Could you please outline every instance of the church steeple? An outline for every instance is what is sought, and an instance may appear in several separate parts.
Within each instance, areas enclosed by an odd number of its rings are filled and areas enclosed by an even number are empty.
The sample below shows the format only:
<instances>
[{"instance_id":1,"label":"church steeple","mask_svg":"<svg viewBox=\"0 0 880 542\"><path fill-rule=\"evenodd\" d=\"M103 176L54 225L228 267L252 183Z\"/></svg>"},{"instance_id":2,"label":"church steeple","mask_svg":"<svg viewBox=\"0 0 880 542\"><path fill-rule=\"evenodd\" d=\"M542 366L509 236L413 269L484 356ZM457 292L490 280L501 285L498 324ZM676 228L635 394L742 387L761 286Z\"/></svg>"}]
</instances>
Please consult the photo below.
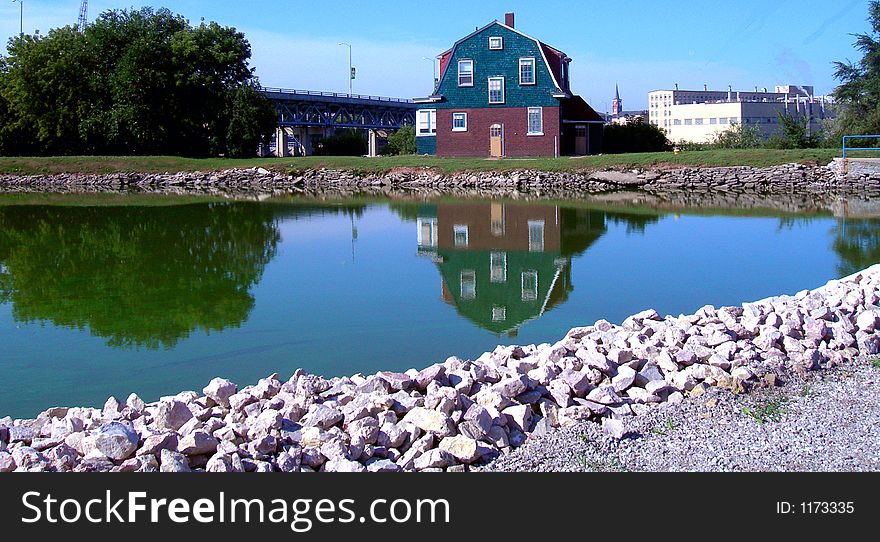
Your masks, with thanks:
<instances>
[{"instance_id":1,"label":"church steeple","mask_svg":"<svg viewBox=\"0 0 880 542\"><path fill-rule=\"evenodd\" d=\"M617 83L615 85L615 97L612 103L612 116L619 116L623 110L622 105L622 101L619 94L619 87Z\"/></svg>"}]
</instances>

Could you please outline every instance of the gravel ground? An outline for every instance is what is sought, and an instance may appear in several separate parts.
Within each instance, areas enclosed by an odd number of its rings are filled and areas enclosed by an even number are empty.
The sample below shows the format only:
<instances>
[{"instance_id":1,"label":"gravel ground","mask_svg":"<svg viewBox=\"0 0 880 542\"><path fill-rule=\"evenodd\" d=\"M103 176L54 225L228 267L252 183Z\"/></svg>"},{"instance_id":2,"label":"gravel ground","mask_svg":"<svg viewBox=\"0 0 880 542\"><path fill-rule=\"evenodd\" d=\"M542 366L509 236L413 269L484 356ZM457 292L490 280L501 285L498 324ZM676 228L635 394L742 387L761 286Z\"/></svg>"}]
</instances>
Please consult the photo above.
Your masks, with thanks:
<instances>
[{"instance_id":1,"label":"gravel ground","mask_svg":"<svg viewBox=\"0 0 880 542\"><path fill-rule=\"evenodd\" d=\"M860 360L831 371L817 372L793 379L783 386L742 395L716 389L678 404L664 404L643 416L624 418L623 422L630 433L621 440L616 440L605 433L598 424L588 422L555 431L532 439L520 448L486 466L486 471L878 471L880 467L880 372L870 361Z\"/></svg>"}]
</instances>

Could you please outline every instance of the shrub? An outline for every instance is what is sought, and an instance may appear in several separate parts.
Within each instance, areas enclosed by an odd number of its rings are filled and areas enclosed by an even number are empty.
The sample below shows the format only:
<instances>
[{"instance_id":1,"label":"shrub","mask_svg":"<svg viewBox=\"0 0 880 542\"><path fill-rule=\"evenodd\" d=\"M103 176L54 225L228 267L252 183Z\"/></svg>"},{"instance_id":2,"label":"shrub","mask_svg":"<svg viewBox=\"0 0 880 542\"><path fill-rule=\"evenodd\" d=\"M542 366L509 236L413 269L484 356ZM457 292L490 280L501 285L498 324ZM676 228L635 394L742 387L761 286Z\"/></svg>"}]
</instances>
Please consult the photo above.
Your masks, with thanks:
<instances>
[{"instance_id":1,"label":"shrub","mask_svg":"<svg viewBox=\"0 0 880 542\"><path fill-rule=\"evenodd\" d=\"M411 126L403 126L396 132L388 137L387 145L383 150L383 154L392 155L411 155L417 153L416 144L415 129Z\"/></svg>"},{"instance_id":2,"label":"shrub","mask_svg":"<svg viewBox=\"0 0 880 542\"><path fill-rule=\"evenodd\" d=\"M611 154L670 151L672 146L663 131L655 125L643 122L639 119L624 125L610 124L605 126L603 136L603 153Z\"/></svg>"}]
</instances>

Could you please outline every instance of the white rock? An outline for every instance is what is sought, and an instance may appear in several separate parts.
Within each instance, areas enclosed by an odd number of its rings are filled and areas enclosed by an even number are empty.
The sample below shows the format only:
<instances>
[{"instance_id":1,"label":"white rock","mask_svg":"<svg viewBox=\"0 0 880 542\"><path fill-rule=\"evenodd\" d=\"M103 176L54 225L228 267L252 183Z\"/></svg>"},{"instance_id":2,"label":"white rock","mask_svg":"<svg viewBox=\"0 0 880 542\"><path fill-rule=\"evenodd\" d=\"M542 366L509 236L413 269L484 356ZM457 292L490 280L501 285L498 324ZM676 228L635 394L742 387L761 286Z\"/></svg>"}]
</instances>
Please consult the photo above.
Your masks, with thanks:
<instances>
[{"instance_id":1,"label":"white rock","mask_svg":"<svg viewBox=\"0 0 880 542\"><path fill-rule=\"evenodd\" d=\"M139 436L128 426L118 422L111 422L102 426L97 435L95 441L95 447L103 454L107 457L115 461L120 461L128 458L132 456L137 448L139 440Z\"/></svg>"},{"instance_id":2,"label":"white rock","mask_svg":"<svg viewBox=\"0 0 880 542\"><path fill-rule=\"evenodd\" d=\"M452 422L449 416L441 412L421 407L416 407L406 414L402 422L409 423L425 431L444 437L452 434L454 430Z\"/></svg>"},{"instance_id":3,"label":"white rock","mask_svg":"<svg viewBox=\"0 0 880 542\"><path fill-rule=\"evenodd\" d=\"M228 380L219 377L214 379L203 389L203 393L218 404L228 408L230 405L229 398L238 391L237 385Z\"/></svg>"}]
</instances>

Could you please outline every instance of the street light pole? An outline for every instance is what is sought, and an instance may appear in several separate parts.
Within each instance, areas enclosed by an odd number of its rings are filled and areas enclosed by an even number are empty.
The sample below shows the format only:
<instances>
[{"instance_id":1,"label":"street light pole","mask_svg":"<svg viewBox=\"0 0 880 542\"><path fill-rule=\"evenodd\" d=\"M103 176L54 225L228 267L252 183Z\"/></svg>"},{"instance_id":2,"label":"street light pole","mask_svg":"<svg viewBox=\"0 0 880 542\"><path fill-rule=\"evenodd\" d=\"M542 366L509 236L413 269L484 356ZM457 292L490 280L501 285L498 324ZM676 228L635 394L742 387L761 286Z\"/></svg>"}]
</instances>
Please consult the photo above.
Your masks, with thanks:
<instances>
[{"instance_id":1,"label":"street light pole","mask_svg":"<svg viewBox=\"0 0 880 542\"><path fill-rule=\"evenodd\" d=\"M350 90L349 95L353 94L352 85L353 87L352 66L352 45L344 42L341 42L337 45L343 46L347 46L349 49L349 82Z\"/></svg>"},{"instance_id":2,"label":"street light pole","mask_svg":"<svg viewBox=\"0 0 880 542\"><path fill-rule=\"evenodd\" d=\"M20 37L23 37L23 1L25 0L13 0L13 2L18 2L20 5Z\"/></svg>"},{"instance_id":3,"label":"street light pole","mask_svg":"<svg viewBox=\"0 0 880 542\"><path fill-rule=\"evenodd\" d=\"M435 58L422 57L423 60L427 60L432 62L432 71L434 86L434 91L436 91L436 88L439 81L439 75L437 67L437 59Z\"/></svg>"}]
</instances>

